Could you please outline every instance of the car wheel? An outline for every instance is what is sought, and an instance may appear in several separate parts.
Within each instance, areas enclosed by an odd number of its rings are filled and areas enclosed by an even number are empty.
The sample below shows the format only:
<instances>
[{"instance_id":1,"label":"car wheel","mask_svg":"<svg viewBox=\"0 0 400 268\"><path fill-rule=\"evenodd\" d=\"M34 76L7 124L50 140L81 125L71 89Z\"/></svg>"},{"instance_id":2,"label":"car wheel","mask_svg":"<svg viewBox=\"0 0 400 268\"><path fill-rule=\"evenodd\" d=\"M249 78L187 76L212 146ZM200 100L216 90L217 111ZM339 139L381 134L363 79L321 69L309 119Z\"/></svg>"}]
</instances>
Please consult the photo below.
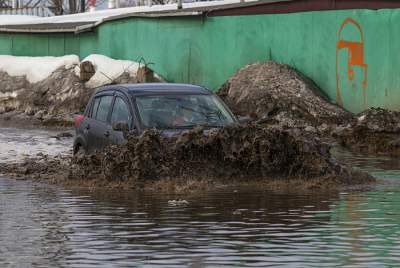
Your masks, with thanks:
<instances>
[{"instance_id":1,"label":"car wheel","mask_svg":"<svg viewBox=\"0 0 400 268\"><path fill-rule=\"evenodd\" d=\"M82 147L84 146L79 145L77 149L76 148L74 156L79 157L81 157L85 155L86 154L86 150Z\"/></svg>"}]
</instances>

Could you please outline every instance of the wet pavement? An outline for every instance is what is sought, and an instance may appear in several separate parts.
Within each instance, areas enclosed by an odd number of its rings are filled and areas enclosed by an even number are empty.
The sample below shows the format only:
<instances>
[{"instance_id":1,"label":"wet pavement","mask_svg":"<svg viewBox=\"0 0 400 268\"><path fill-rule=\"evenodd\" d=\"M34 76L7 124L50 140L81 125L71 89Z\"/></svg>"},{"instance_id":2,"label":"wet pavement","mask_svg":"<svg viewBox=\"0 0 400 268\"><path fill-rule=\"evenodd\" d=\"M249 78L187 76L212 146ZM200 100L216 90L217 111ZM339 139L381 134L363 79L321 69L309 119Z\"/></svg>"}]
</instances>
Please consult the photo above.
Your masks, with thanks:
<instances>
[{"instance_id":1,"label":"wet pavement","mask_svg":"<svg viewBox=\"0 0 400 268\"><path fill-rule=\"evenodd\" d=\"M199 194L181 195L152 194L120 190L102 189L93 190L71 189L29 181L0 177L0 267L235 267L263 267L274 266L297 267L371 267L396 266L400 260L400 167L399 160L352 155L342 150L336 150L336 155L351 165L368 171L380 178L385 178L385 183L371 186L366 189L349 189L334 193L313 192L289 195L284 193L253 189L218 189ZM0 161L16 161L28 153L49 152L68 152L71 139L55 139L53 133L30 130L19 131L0 129ZM180 206L168 200L183 199L189 201Z\"/></svg>"}]
</instances>

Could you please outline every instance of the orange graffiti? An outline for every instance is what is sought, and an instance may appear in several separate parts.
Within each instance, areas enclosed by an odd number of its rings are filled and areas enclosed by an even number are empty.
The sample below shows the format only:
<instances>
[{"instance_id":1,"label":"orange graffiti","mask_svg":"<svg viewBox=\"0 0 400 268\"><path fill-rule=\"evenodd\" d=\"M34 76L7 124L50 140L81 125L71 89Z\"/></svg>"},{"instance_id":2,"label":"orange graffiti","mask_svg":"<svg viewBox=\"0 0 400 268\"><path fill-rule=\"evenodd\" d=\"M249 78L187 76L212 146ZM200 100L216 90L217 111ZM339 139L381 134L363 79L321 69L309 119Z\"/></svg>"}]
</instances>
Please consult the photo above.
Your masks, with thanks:
<instances>
[{"instance_id":1,"label":"orange graffiti","mask_svg":"<svg viewBox=\"0 0 400 268\"><path fill-rule=\"evenodd\" d=\"M346 48L348 52L348 63L347 61L348 69L348 80L353 82L355 74L354 71L354 66L358 66L364 68L364 78L362 82L362 90L364 101L364 106L366 106L366 98L367 76L367 71L368 65L364 61L364 38L362 29L360 25L356 21L351 18L346 18L342 24L338 32L338 37L339 39L336 46L336 91L337 103L343 107L343 103L340 92L339 79L339 51ZM341 39L341 34L346 25L352 24L359 30L360 34L360 42L346 41Z\"/></svg>"}]
</instances>

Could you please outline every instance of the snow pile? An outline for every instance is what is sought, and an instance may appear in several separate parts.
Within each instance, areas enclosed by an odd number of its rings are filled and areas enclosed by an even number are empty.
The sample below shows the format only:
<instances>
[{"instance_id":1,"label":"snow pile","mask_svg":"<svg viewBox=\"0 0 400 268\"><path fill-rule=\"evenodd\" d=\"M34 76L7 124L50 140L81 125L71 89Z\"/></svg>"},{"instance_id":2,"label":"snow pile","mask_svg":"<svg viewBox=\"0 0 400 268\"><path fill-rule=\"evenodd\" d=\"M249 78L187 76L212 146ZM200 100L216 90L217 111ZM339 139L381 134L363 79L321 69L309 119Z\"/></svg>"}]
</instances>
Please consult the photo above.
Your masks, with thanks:
<instances>
[{"instance_id":1,"label":"snow pile","mask_svg":"<svg viewBox=\"0 0 400 268\"><path fill-rule=\"evenodd\" d=\"M0 92L0 100L4 99L15 98L18 96L17 92L13 91L15 92L4 92L6 93Z\"/></svg>"},{"instance_id":2,"label":"snow pile","mask_svg":"<svg viewBox=\"0 0 400 268\"><path fill-rule=\"evenodd\" d=\"M24 57L18 56L0 55L0 71L4 72L13 77L18 77L22 76L26 77L27 81L32 84L42 81L47 78L58 69L61 67L68 69L75 67L74 72L78 78L80 75L80 58L76 55L70 55L59 57ZM109 84L114 81L122 75L127 74L131 77L136 77L140 65L138 62L126 60L116 60L103 55L93 54L85 58L82 62L87 61L91 62L95 68L95 75L84 85L89 88L93 88L104 85ZM155 75L156 79L161 77Z\"/></svg>"},{"instance_id":3,"label":"snow pile","mask_svg":"<svg viewBox=\"0 0 400 268\"><path fill-rule=\"evenodd\" d=\"M23 21L15 16L8 16L7 20L0 20L0 25L8 25L31 24L50 24L59 23L64 24L78 22L96 23L101 23L106 20L121 16L134 16L140 13L144 13L172 11L178 11L177 4L173 3L174 4L159 5L127 7L123 8L99 10L93 12L89 12L65 15L40 18L36 18L32 16L17 16L22 17ZM216 1L207 1L201 2L183 3L183 10L195 8L205 8L209 7L210 9L214 7L241 3L241 0L220 0ZM245 2L254 2L257 0L248 0ZM24 18L29 17L31 18Z\"/></svg>"},{"instance_id":4,"label":"snow pile","mask_svg":"<svg viewBox=\"0 0 400 268\"><path fill-rule=\"evenodd\" d=\"M92 54L81 61L83 62L88 61L92 63L95 68L96 72L85 85L89 88L93 88L104 85L109 84L123 74L128 73L130 77L135 77L139 68L139 63L133 61L125 60L117 60L110 58L106 56L96 54ZM79 77L80 68L78 65L75 69L75 74Z\"/></svg>"},{"instance_id":5,"label":"snow pile","mask_svg":"<svg viewBox=\"0 0 400 268\"><path fill-rule=\"evenodd\" d=\"M28 81L33 84L43 80L47 78L55 71L61 67L65 67L67 70L75 65L79 64L79 57L75 55L69 55L61 57L25 57L4 55L0 55L0 71L6 72L9 76L25 76Z\"/></svg>"},{"instance_id":6,"label":"snow pile","mask_svg":"<svg viewBox=\"0 0 400 268\"><path fill-rule=\"evenodd\" d=\"M0 25L6 25L11 24L15 25L18 24L22 24L34 22L39 19L39 21L41 17L28 15L0 15Z\"/></svg>"},{"instance_id":7,"label":"snow pile","mask_svg":"<svg viewBox=\"0 0 400 268\"><path fill-rule=\"evenodd\" d=\"M17 113L22 113L28 116L33 116L37 119L45 122L61 124L73 122L73 113L83 110L96 87L113 83L118 84L158 82L164 81L150 69L134 61L122 60L116 60L100 55L90 55L81 63L79 57L75 55L60 57L26 57L0 56L0 114L12 112Z\"/></svg>"}]
</instances>

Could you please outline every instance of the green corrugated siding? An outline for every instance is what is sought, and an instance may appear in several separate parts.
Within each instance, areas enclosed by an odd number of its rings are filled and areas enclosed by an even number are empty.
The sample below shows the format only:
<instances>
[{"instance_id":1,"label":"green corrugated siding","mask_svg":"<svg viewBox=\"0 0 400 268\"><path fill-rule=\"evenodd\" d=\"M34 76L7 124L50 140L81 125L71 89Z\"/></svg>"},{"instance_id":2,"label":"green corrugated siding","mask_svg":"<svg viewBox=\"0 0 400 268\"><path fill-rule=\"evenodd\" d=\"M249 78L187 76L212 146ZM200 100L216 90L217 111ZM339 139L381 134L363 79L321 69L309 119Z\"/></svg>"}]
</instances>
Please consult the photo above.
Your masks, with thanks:
<instances>
[{"instance_id":1,"label":"green corrugated siding","mask_svg":"<svg viewBox=\"0 0 400 268\"><path fill-rule=\"evenodd\" d=\"M47 56L49 51L48 46L49 46L48 41L48 35L42 34L33 35L27 34L17 34L12 36L12 51L13 55L22 56Z\"/></svg>"},{"instance_id":2,"label":"green corrugated siding","mask_svg":"<svg viewBox=\"0 0 400 268\"><path fill-rule=\"evenodd\" d=\"M216 89L230 76L245 64L270 59L291 65L313 79L332 100L336 100L337 83L336 76L336 49L339 27L346 18L350 17L361 25L364 36L364 61L368 66L367 85L365 89L366 97L363 97L362 81L364 76L363 68L354 65L355 78L350 82L348 78L348 49L339 49L338 58L339 91L342 97L344 107L354 112L358 112L368 107L377 106L400 110L400 78L396 73L400 66L400 56L397 51L400 46L400 9L374 11L365 10L327 11L269 15L210 17L131 18L108 22L99 26L94 32L76 35L72 34L0 34L0 53L7 54L36 56L47 55L77 54L82 58L93 53L103 54L118 59L138 60L142 57L148 62L153 62L152 68L171 82L188 82L207 86ZM349 25L343 29L342 40L357 42L360 38L356 27Z\"/></svg>"},{"instance_id":3,"label":"green corrugated siding","mask_svg":"<svg viewBox=\"0 0 400 268\"><path fill-rule=\"evenodd\" d=\"M80 37L79 35L65 34L64 37L64 41L65 55L74 54L81 56L82 56L80 52L80 46L83 46L83 44L80 44ZM91 43L96 41L94 40L90 40ZM51 37L54 38L58 38L56 37Z\"/></svg>"},{"instance_id":4,"label":"green corrugated siding","mask_svg":"<svg viewBox=\"0 0 400 268\"><path fill-rule=\"evenodd\" d=\"M12 39L10 35L9 34L5 34L1 33L0 36L0 50L1 54L5 54L8 55L12 54Z\"/></svg>"},{"instance_id":5,"label":"green corrugated siding","mask_svg":"<svg viewBox=\"0 0 400 268\"><path fill-rule=\"evenodd\" d=\"M65 43L64 34L55 34L48 37L48 55L57 56L63 56L65 52Z\"/></svg>"}]
</instances>

